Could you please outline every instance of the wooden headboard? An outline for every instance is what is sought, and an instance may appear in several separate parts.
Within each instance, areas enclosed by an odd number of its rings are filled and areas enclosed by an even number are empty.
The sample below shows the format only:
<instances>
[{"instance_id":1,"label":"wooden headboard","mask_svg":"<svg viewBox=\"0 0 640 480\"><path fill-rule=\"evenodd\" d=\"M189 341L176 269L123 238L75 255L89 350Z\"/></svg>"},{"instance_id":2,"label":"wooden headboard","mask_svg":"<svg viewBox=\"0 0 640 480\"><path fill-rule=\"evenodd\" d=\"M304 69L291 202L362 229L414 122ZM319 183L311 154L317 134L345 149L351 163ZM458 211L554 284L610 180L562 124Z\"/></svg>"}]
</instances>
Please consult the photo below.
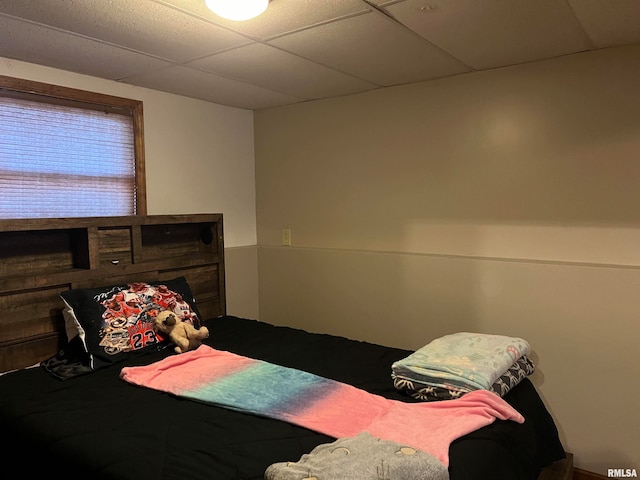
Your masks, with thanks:
<instances>
[{"instance_id":1,"label":"wooden headboard","mask_svg":"<svg viewBox=\"0 0 640 480\"><path fill-rule=\"evenodd\" d=\"M154 282L184 276L192 289L199 310L204 319L226 314L225 292L223 221L222 214L191 214L112 217L0 220L0 372L32 365L53 355L67 341L62 314L63 302L58 295L64 290L95 287L131 282Z\"/></svg>"}]
</instances>

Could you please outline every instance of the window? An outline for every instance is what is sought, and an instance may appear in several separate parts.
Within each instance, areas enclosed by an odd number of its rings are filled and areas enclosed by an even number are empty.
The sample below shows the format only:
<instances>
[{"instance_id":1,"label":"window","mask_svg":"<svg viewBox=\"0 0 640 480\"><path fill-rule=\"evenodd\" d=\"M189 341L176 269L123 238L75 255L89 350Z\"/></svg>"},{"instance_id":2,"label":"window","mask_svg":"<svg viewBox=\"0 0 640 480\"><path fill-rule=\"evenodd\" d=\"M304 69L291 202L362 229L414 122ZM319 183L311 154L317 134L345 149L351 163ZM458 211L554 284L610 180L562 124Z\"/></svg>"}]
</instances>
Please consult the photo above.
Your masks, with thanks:
<instances>
[{"instance_id":1,"label":"window","mask_svg":"<svg viewBox=\"0 0 640 480\"><path fill-rule=\"evenodd\" d=\"M146 215L142 102L138 101L24 80L0 76L0 218L36 218L59 217Z\"/></svg>"}]
</instances>

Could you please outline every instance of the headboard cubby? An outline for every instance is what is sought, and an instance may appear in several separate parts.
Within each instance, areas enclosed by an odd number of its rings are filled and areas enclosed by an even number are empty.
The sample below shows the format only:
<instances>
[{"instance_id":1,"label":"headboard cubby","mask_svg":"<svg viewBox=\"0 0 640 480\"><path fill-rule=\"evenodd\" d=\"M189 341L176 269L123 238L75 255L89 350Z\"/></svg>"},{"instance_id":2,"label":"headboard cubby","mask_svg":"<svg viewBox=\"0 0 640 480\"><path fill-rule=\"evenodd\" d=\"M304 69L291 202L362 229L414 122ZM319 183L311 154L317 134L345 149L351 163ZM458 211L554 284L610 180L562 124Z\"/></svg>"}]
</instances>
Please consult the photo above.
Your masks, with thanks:
<instances>
[{"instance_id":1,"label":"headboard cubby","mask_svg":"<svg viewBox=\"0 0 640 480\"><path fill-rule=\"evenodd\" d=\"M62 313L63 303L58 294L65 290L131 282L154 282L185 276L192 290L199 310L204 319L226 314L225 289L223 222L222 214L190 214L186 215L151 215L143 216L0 220L0 372L34 364L54 354L66 340Z\"/></svg>"}]
</instances>

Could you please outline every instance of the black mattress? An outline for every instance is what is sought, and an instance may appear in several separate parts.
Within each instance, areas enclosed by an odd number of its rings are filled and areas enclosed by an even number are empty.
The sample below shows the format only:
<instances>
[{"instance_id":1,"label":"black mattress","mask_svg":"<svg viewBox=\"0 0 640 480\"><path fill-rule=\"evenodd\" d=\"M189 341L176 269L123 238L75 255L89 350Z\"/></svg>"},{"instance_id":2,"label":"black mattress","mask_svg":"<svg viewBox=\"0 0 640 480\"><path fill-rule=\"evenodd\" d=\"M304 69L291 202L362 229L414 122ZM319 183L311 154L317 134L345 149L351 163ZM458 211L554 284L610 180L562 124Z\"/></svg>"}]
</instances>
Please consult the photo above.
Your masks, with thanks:
<instances>
[{"instance_id":1,"label":"black mattress","mask_svg":"<svg viewBox=\"0 0 640 480\"><path fill-rule=\"evenodd\" d=\"M22 464L21 477L44 475L48 478L179 479L237 480L262 479L266 468L272 463L297 460L318 445L335 439L287 423L177 398L172 395L131 385L118 378L121 367L147 364L175 354L166 347L75 378L60 381L40 367L14 372L0 377L0 423L5 441L4 458L29 458ZM204 322L212 333L206 343L212 347L302 370L343 382L388 398L409 402L417 401L395 389L390 375L392 363L408 355L408 351L244 319L228 316ZM541 468L565 456L554 422L531 382L526 378L503 397L526 418L523 424L500 420L456 440L449 446L451 480L495 479L530 480L536 478Z\"/></svg>"}]
</instances>

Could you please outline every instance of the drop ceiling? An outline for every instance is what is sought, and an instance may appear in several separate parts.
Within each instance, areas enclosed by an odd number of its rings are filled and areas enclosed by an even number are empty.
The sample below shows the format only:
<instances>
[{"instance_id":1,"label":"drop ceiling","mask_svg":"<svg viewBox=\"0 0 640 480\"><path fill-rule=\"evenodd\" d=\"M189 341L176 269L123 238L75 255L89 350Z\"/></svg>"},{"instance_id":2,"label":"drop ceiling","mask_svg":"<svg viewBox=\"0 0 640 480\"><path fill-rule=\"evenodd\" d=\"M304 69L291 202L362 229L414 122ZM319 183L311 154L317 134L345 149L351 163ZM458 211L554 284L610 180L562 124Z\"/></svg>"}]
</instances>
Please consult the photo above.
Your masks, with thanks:
<instances>
[{"instance_id":1,"label":"drop ceiling","mask_svg":"<svg viewBox=\"0 0 640 480\"><path fill-rule=\"evenodd\" d=\"M253 110L339 96L534 61L613 46L640 43L640 0L271 0L268 10L257 18L243 22L226 21L207 10L203 0L0 0L0 56L228 105Z\"/></svg>"}]
</instances>

